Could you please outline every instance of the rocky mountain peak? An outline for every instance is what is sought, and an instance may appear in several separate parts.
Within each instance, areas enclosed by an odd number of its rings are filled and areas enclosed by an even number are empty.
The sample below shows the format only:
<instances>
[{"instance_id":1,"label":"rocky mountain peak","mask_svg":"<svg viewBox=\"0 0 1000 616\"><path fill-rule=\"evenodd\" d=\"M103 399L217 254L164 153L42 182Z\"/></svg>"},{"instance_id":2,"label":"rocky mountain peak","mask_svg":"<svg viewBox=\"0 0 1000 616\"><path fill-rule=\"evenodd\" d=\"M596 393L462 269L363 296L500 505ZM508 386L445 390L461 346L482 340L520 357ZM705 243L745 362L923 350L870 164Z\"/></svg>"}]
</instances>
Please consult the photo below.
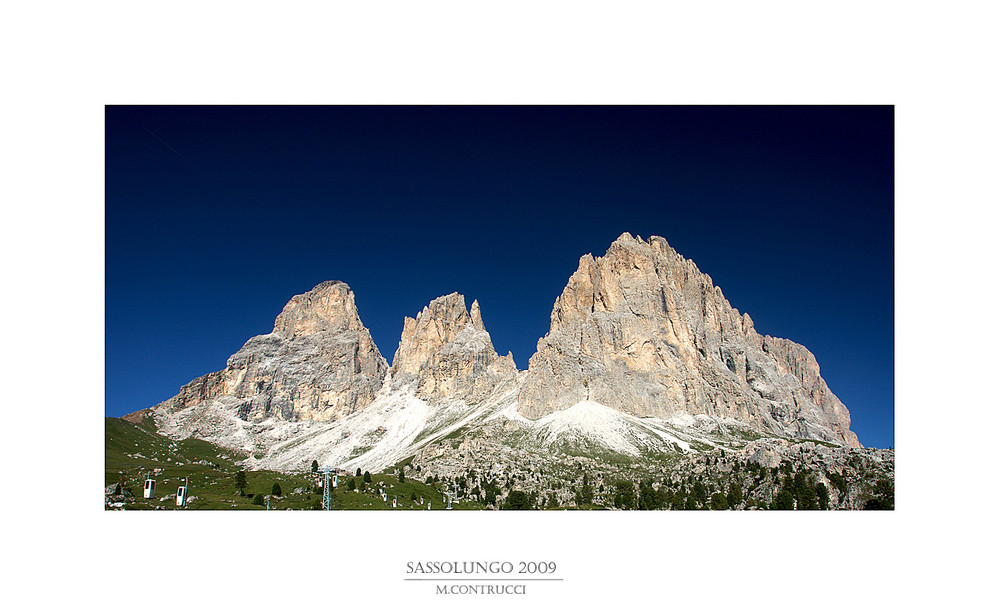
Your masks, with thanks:
<instances>
[{"instance_id":1,"label":"rocky mountain peak","mask_svg":"<svg viewBox=\"0 0 1000 616\"><path fill-rule=\"evenodd\" d=\"M750 318L733 308L708 276L672 249L664 239L655 235L644 241L625 232L613 242L603 257L583 256L553 308L549 333L541 339L529 363L528 374L519 395L518 410L532 420L588 400L635 416L664 418L702 414L738 420L770 432L857 444L857 438L849 429L849 414L820 378L818 366L802 345L773 342L757 333Z\"/></svg>"},{"instance_id":2,"label":"rocky mountain peak","mask_svg":"<svg viewBox=\"0 0 1000 616\"><path fill-rule=\"evenodd\" d=\"M354 413L372 402L382 385L388 366L358 315L353 292L342 281L327 281L302 294L292 297L278 316L272 333L253 337L228 359L225 369L198 378L183 387L178 395L157 406L165 411L164 420L177 425L182 437L186 426L197 425L202 436L209 436L212 430L230 430L227 424L237 420L254 422L272 418L290 421L335 419Z\"/></svg>"},{"instance_id":3,"label":"rocky mountain peak","mask_svg":"<svg viewBox=\"0 0 1000 616\"><path fill-rule=\"evenodd\" d=\"M319 284L306 293L296 295L289 300L275 321L273 333L286 338L292 338L324 331L337 331L345 329L360 331L363 327L356 308L354 295L348 285L340 281L327 281Z\"/></svg>"},{"instance_id":4,"label":"rocky mountain peak","mask_svg":"<svg viewBox=\"0 0 1000 616\"><path fill-rule=\"evenodd\" d=\"M413 318L406 316L399 346L394 356L391 372L395 383L417 382L417 394L425 398L442 396L473 400L489 393L499 381L517 375L512 359L499 357L484 326L478 301L474 301L471 314L467 311L463 294L453 293L433 300Z\"/></svg>"},{"instance_id":5,"label":"rocky mountain peak","mask_svg":"<svg viewBox=\"0 0 1000 616\"><path fill-rule=\"evenodd\" d=\"M392 376L402 373L416 374L427 359L441 346L453 342L460 332L473 322L465 306L465 297L456 292L448 295L435 298L413 318L405 317L400 343L394 356L392 364Z\"/></svg>"}]
</instances>

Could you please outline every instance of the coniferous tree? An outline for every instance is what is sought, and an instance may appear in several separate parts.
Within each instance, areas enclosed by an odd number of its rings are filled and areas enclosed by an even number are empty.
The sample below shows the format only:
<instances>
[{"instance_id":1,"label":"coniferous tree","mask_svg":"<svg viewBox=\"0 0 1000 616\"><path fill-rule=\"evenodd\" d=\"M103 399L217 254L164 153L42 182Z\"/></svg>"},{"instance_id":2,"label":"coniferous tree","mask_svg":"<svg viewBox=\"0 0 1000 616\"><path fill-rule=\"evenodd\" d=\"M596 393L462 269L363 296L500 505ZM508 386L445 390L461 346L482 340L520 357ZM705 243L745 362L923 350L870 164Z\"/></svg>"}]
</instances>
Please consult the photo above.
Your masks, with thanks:
<instances>
[{"instance_id":1,"label":"coniferous tree","mask_svg":"<svg viewBox=\"0 0 1000 616\"><path fill-rule=\"evenodd\" d=\"M530 509L530 498L528 494L519 490L511 490L508 494L504 502L503 508L513 510L525 510Z\"/></svg>"},{"instance_id":2,"label":"coniferous tree","mask_svg":"<svg viewBox=\"0 0 1000 616\"><path fill-rule=\"evenodd\" d=\"M842 494L846 494L848 490L846 482L842 474L832 473L827 472L827 476L830 481L831 485L836 489Z\"/></svg>"},{"instance_id":3,"label":"coniferous tree","mask_svg":"<svg viewBox=\"0 0 1000 616\"><path fill-rule=\"evenodd\" d=\"M708 496L707 489L700 479L694 482L692 490L692 494L696 500L700 503L704 503Z\"/></svg>"},{"instance_id":4,"label":"coniferous tree","mask_svg":"<svg viewBox=\"0 0 1000 616\"><path fill-rule=\"evenodd\" d=\"M638 504L639 510L654 510L661 508L660 495L653 487L652 480L640 481Z\"/></svg>"},{"instance_id":5,"label":"coniferous tree","mask_svg":"<svg viewBox=\"0 0 1000 616\"><path fill-rule=\"evenodd\" d=\"M617 482L615 488L615 499L616 507L624 509L635 509L636 505L635 488L631 481L622 480Z\"/></svg>"},{"instance_id":6,"label":"coniferous tree","mask_svg":"<svg viewBox=\"0 0 1000 616\"><path fill-rule=\"evenodd\" d=\"M880 479L876 482L875 491L875 497L864 502L863 509L868 510L890 510L894 509L894 485L892 481L887 479Z\"/></svg>"},{"instance_id":7,"label":"coniferous tree","mask_svg":"<svg viewBox=\"0 0 1000 616\"><path fill-rule=\"evenodd\" d=\"M671 499L670 504L671 509L676 510L681 510L685 509L685 503L687 495L683 489L678 489L673 495Z\"/></svg>"},{"instance_id":8,"label":"coniferous tree","mask_svg":"<svg viewBox=\"0 0 1000 616\"><path fill-rule=\"evenodd\" d=\"M363 475L363 481L366 483L372 483L372 479L370 473L366 470Z\"/></svg>"},{"instance_id":9,"label":"coniferous tree","mask_svg":"<svg viewBox=\"0 0 1000 616\"><path fill-rule=\"evenodd\" d=\"M792 484L792 491L797 500L801 500L802 497L807 486L807 477L805 472L801 471L795 474Z\"/></svg>"},{"instance_id":10,"label":"coniferous tree","mask_svg":"<svg viewBox=\"0 0 1000 616\"><path fill-rule=\"evenodd\" d=\"M712 509L717 510L724 510L729 508L729 503L725 496L724 496L722 492L715 492L712 496L711 501L711 505Z\"/></svg>"},{"instance_id":11,"label":"coniferous tree","mask_svg":"<svg viewBox=\"0 0 1000 616\"><path fill-rule=\"evenodd\" d=\"M244 490L247 485L246 472L242 469L236 472L235 479L235 484L241 495L242 495Z\"/></svg>"},{"instance_id":12,"label":"coniferous tree","mask_svg":"<svg viewBox=\"0 0 1000 616\"><path fill-rule=\"evenodd\" d=\"M828 489L824 483L817 483L816 488L816 493L818 501L818 509L825 510L829 509L830 503L830 494Z\"/></svg>"},{"instance_id":13,"label":"coniferous tree","mask_svg":"<svg viewBox=\"0 0 1000 616\"><path fill-rule=\"evenodd\" d=\"M282 492L280 486L277 481L272 486L271 490L271 494L275 496L281 496Z\"/></svg>"},{"instance_id":14,"label":"coniferous tree","mask_svg":"<svg viewBox=\"0 0 1000 616\"><path fill-rule=\"evenodd\" d=\"M742 490L738 483L734 482L730 482L727 498L728 504L730 509L735 509L743 500Z\"/></svg>"},{"instance_id":15,"label":"coniferous tree","mask_svg":"<svg viewBox=\"0 0 1000 616\"><path fill-rule=\"evenodd\" d=\"M818 509L816 494L815 488L811 485L807 485L798 496L797 501L797 509L804 510L814 510Z\"/></svg>"},{"instance_id":16,"label":"coniferous tree","mask_svg":"<svg viewBox=\"0 0 1000 616\"><path fill-rule=\"evenodd\" d=\"M311 471L314 472L318 472L319 468L318 462L317 460L313 460L311 464Z\"/></svg>"},{"instance_id":17,"label":"coniferous tree","mask_svg":"<svg viewBox=\"0 0 1000 616\"><path fill-rule=\"evenodd\" d=\"M484 503L491 505L496 506L497 502L496 500L498 494L496 486L494 482L490 481L484 485Z\"/></svg>"},{"instance_id":18,"label":"coniferous tree","mask_svg":"<svg viewBox=\"0 0 1000 616\"><path fill-rule=\"evenodd\" d=\"M775 498L770 508L777 510L793 510L795 504L794 497L791 492L786 489L782 489Z\"/></svg>"}]
</instances>

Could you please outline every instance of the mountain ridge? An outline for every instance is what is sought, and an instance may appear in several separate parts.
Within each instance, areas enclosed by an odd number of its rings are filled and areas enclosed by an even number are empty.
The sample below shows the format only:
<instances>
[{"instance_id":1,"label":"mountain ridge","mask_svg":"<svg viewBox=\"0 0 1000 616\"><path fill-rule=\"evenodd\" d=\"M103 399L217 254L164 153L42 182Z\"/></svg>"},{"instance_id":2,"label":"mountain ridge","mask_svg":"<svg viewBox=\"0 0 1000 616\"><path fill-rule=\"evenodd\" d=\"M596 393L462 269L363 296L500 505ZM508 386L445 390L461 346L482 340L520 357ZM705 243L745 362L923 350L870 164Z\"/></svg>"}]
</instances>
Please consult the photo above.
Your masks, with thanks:
<instances>
[{"instance_id":1,"label":"mountain ridge","mask_svg":"<svg viewBox=\"0 0 1000 616\"><path fill-rule=\"evenodd\" d=\"M757 333L749 316L733 308L710 278L656 235L644 240L624 232L600 258L585 254L552 307L549 332L540 339L526 370L517 370L511 354L499 356L486 329L478 299L467 309L464 296L456 292L434 299L414 317L405 316L399 344L389 365L361 321L348 284L328 280L290 299L276 318L273 332L253 337L228 359L225 369L191 380L175 397L126 417L153 417L160 432L178 438L196 437L249 453L247 465L290 469L320 458L330 466L364 461L389 466L408 456L417 456L454 431L484 429L491 422L510 428L502 438L552 444L556 438L593 443L619 443L620 453L635 457L683 454L697 444L720 448L727 437L705 439L703 432L760 434L797 441L814 440L855 448L862 446L850 427L850 413L823 381L815 358L802 344ZM580 433L568 419L579 419Z\"/></svg>"}]
</instances>

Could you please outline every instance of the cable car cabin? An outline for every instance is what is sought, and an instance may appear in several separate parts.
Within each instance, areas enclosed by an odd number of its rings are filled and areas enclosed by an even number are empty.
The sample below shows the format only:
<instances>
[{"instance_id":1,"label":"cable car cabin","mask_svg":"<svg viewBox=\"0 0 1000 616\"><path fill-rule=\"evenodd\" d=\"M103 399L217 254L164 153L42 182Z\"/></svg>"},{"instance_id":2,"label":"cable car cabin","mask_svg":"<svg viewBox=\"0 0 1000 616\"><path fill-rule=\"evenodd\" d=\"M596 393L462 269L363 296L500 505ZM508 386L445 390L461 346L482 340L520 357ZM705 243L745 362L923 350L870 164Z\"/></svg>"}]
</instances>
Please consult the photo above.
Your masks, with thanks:
<instances>
[{"instance_id":1,"label":"cable car cabin","mask_svg":"<svg viewBox=\"0 0 1000 616\"><path fill-rule=\"evenodd\" d=\"M338 476L334 474L335 475L331 475L332 487L337 489L338 485Z\"/></svg>"},{"instance_id":2,"label":"cable car cabin","mask_svg":"<svg viewBox=\"0 0 1000 616\"><path fill-rule=\"evenodd\" d=\"M176 499L176 506L185 506L188 495L187 486L181 486L177 488Z\"/></svg>"},{"instance_id":3,"label":"cable car cabin","mask_svg":"<svg viewBox=\"0 0 1000 616\"><path fill-rule=\"evenodd\" d=\"M144 483L143 492L143 496L148 499L155 497L155 480L151 479L146 479Z\"/></svg>"}]
</instances>

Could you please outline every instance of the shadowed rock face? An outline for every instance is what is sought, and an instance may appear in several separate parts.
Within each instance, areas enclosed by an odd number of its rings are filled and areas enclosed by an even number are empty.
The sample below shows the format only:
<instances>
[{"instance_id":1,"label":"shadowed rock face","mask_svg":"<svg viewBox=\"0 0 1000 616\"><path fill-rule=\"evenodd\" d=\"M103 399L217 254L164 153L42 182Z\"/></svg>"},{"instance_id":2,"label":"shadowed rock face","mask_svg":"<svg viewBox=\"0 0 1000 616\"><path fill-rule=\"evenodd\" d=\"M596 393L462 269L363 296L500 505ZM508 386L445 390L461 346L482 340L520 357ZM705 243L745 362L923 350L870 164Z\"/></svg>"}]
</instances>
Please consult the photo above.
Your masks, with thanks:
<instances>
[{"instance_id":1,"label":"shadowed rock face","mask_svg":"<svg viewBox=\"0 0 1000 616\"><path fill-rule=\"evenodd\" d=\"M626 233L617 239L602 258L585 255L553 307L550 332L539 341L519 395L518 411L533 420L588 399L635 416L667 418L683 414L704 414L735 419L771 432L806 438L831 440L859 447L856 435L849 430L849 413L820 377L818 364L809 350L791 341L758 335L749 316L732 308L708 275L673 250L663 238L653 236L647 242Z\"/></svg>"},{"instance_id":2,"label":"shadowed rock face","mask_svg":"<svg viewBox=\"0 0 1000 616\"><path fill-rule=\"evenodd\" d=\"M254 421L275 417L287 420L328 420L343 417L363 408L373 401L382 385L388 366L357 314L353 293L344 282L329 281L320 284L310 291L293 297L276 319L272 333L251 338L239 351L230 357L224 370L200 377L182 388L178 395L160 405L169 411L178 411L215 400L236 408L239 419Z\"/></svg>"},{"instance_id":3,"label":"shadowed rock face","mask_svg":"<svg viewBox=\"0 0 1000 616\"><path fill-rule=\"evenodd\" d=\"M474 404L493 391L501 383L516 378L517 371L512 356L500 357L496 352L482 319L478 301L473 301L471 315L466 309L464 297L456 292L433 300L414 318L406 317L400 343L393 360L391 372L394 384L416 383L416 395L426 400L442 397L458 398Z\"/></svg>"}]
</instances>

